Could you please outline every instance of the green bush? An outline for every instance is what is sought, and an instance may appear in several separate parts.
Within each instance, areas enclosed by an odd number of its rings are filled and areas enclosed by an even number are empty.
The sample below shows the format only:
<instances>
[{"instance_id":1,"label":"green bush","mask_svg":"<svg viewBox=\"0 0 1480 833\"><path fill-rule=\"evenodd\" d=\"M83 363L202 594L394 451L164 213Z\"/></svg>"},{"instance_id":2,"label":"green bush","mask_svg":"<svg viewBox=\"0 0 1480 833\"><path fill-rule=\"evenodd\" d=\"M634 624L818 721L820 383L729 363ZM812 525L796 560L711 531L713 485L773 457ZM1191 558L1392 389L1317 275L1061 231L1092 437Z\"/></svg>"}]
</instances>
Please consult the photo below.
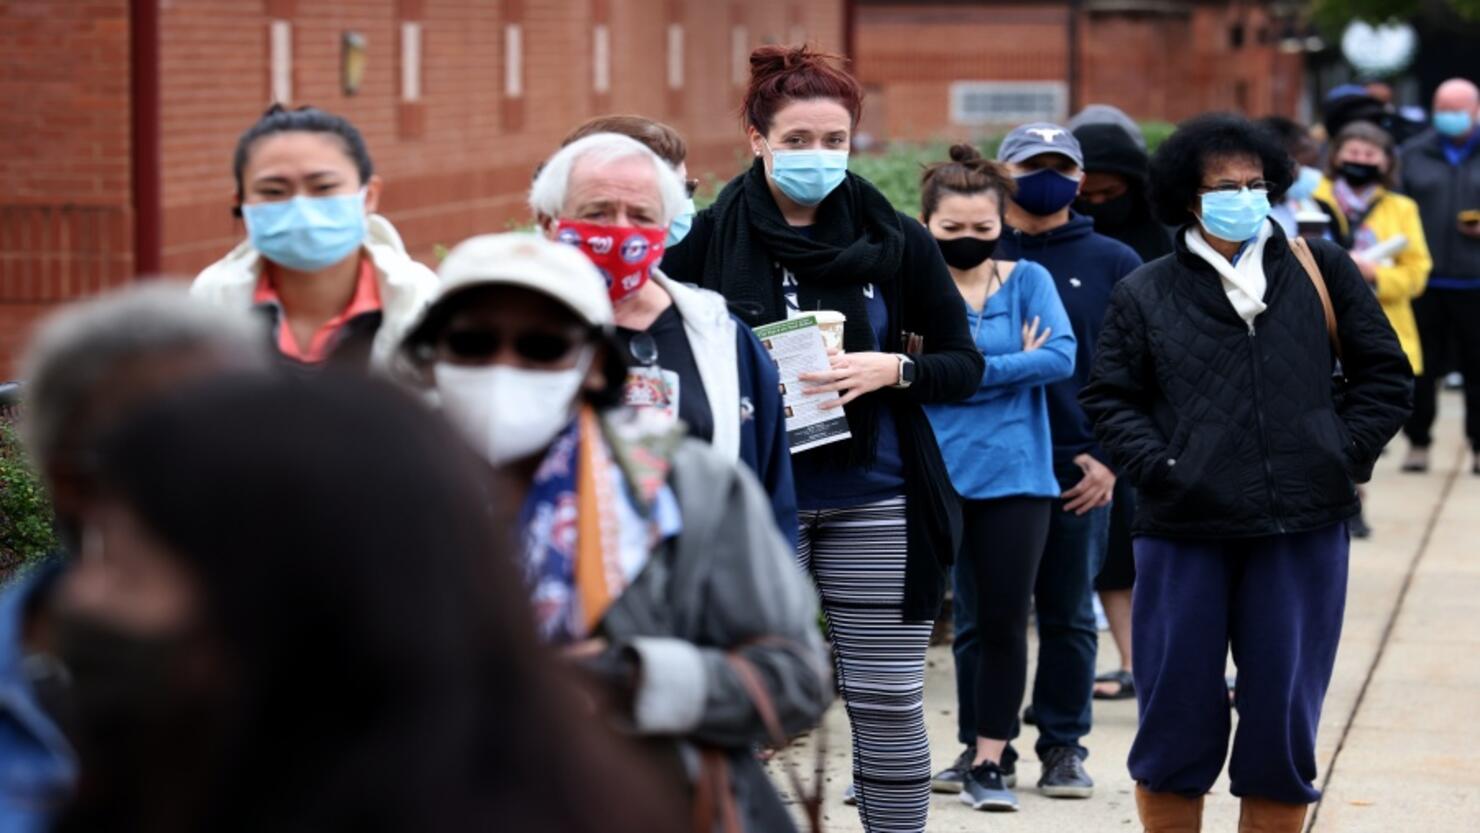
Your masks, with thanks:
<instances>
[{"instance_id":1,"label":"green bush","mask_svg":"<svg viewBox=\"0 0 1480 833\"><path fill-rule=\"evenodd\" d=\"M1148 152L1152 153L1176 130L1176 125L1172 123L1159 121L1141 122L1141 126L1147 142Z\"/></svg>"},{"instance_id":2,"label":"green bush","mask_svg":"<svg viewBox=\"0 0 1480 833\"><path fill-rule=\"evenodd\" d=\"M947 144L894 144L881 153L854 154L850 159L849 170L868 180L886 196L897 210L911 216L918 216L920 212L920 179L924 166L949 159Z\"/></svg>"},{"instance_id":3,"label":"green bush","mask_svg":"<svg viewBox=\"0 0 1480 833\"><path fill-rule=\"evenodd\" d=\"M41 557L53 550L57 543L54 532L52 510L40 481L26 461L14 427L10 422L0 418L0 579L17 566Z\"/></svg>"}]
</instances>

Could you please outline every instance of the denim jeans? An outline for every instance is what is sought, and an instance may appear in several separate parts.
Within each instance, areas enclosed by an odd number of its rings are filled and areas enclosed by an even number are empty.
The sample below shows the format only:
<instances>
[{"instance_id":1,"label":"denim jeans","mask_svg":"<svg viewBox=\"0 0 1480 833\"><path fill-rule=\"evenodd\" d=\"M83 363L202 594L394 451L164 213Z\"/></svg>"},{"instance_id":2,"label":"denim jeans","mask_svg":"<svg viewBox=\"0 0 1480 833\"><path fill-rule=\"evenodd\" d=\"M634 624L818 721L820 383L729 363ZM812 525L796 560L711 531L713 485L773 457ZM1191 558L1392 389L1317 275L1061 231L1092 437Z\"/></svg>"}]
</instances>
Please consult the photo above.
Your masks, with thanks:
<instances>
[{"instance_id":1,"label":"denim jeans","mask_svg":"<svg viewBox=\"0 0 1480 833\"><path fill-rule=\"evenodd\" d=\"M1079 741L1089 733L1092 720L1092 699L1098 638L1093 608L1093 582L1103 563L1108 545L1110 507L1097 508L1081 516L1063 511L1063 501L1055 501L1046 545L1034 590L1039 639L1039 657L1032 698L1040 734L1036 747L1040 756L1052 747L1073 747L1083 757L1089 754ZM964 745L973 746L977 737L974 703L974 685L977 663L976 621L976 588L971 569L963 569L959 558L953 571L954 593L953 611L955 634L954 647L958 710L958 738ZM1016 760L1016 752L1009 747L1003 764Z\"/></svg>"}]
</instances>

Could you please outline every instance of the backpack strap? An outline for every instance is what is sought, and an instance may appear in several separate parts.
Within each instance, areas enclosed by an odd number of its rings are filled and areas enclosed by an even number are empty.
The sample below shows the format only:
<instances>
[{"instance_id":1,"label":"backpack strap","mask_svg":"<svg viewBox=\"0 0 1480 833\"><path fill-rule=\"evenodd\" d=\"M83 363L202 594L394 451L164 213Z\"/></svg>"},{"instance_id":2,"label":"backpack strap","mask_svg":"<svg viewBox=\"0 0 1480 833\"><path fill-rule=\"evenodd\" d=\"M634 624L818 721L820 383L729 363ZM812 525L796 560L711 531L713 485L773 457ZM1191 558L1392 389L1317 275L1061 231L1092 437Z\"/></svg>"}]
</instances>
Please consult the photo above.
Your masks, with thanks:
<instances>
[{"instance_id":1,"label":"backpack strap","mask_svg":"<svg viewBox=\"0 0 1480 833\"><path fill-rule=\"evenodd\" d=\"M1327 332L1334 354L1339 361L1342 357L1342 348L1338 332L1338 325L1334 309L1326 283L1307 240L1301 237L1291 237L1288 242L1292 251L1300 263L1318 294L1323 310Z\"/></svg>"}]
</instances>

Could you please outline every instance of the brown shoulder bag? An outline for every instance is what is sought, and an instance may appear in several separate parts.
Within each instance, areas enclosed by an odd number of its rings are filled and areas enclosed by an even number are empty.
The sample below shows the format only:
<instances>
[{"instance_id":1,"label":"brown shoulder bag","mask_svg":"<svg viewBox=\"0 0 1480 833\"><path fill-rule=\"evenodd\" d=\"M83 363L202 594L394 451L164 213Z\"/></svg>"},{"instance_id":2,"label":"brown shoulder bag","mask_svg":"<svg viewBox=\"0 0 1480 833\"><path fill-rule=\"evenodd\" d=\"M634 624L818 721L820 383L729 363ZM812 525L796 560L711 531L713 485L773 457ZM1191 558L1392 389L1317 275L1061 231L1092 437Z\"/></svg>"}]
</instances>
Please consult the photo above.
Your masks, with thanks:
<instances>
[{"instance_id":1,"label":"brown shoulder bag","mask_svg":"<svg viewBox=\"0 0 1480 833\"><path fill-rule=\"evenodd\" d=\"M1327 286L1307 240L1301 237L1294 237L1289 239L1290 248L1305 270L1319 297L1323 309L1327 331L1334 354L1339 361L1342 357L1342 348L1338 332L1338 324Z\"/></svg>"}]
</instances>

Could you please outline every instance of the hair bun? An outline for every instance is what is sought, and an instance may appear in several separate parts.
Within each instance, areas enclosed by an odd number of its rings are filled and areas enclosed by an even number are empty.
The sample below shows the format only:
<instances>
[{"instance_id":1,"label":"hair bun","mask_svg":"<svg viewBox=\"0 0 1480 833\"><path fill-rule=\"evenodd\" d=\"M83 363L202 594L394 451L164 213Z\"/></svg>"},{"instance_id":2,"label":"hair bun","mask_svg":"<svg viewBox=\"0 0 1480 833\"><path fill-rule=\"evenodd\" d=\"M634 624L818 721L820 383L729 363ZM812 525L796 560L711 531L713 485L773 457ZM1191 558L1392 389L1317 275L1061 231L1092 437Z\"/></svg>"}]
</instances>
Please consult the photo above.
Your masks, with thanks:
<instances>
[{"instance_id":1,"label":"hair bun","mask_svg":"<svg viewBox=\"0 0 1480 833\"><path fill-rule=\"evenodd\" d=\"M788 73L805 68L824 67L835 69L833 62L842 63L844 59L840 56L814 50L806 45L794 46L774 44L758 46L751 52L749 60L752 76L757 79Z\"/></svg>"},{"instance_id":2,"label":"hair bun","mask_svg":"<svg viewBox=\"0 0 1480 833\"><path fill-rule=\"evenodd\" d=\"M983 159L979 150L971 144L963 143L952 145L949 151L950 159L955 162L965 163Z\"/></svg>"}]
</instances>

